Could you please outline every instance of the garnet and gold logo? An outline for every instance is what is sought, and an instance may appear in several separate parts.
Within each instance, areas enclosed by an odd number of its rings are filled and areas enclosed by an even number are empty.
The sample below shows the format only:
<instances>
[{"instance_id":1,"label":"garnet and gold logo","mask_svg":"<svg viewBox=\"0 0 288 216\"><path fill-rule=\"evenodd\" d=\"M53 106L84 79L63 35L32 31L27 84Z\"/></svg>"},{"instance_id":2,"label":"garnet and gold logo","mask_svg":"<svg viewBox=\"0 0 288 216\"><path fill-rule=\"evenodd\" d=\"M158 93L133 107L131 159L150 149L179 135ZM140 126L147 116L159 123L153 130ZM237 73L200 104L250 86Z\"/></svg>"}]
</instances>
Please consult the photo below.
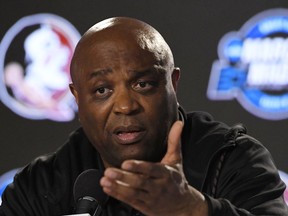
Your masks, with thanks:
<instances>
[{"instance_id":1,"label":"garnet and gold logo","mask_svg":"<svg viewBox=\"0 0 288 216\"><path fill-rule=\"evenodd\" d=\"M23 117L31 119L47 119L55 121L69 121L74 119L76 108L73 97L69 90L70 75L69 70L70 61L75 47L81 36L73 25L61 17L51 14L37 14L22 18L9 29L2 39L0 46L0 98L3 103L14 112Z\"/></svg>"}]
</instances>

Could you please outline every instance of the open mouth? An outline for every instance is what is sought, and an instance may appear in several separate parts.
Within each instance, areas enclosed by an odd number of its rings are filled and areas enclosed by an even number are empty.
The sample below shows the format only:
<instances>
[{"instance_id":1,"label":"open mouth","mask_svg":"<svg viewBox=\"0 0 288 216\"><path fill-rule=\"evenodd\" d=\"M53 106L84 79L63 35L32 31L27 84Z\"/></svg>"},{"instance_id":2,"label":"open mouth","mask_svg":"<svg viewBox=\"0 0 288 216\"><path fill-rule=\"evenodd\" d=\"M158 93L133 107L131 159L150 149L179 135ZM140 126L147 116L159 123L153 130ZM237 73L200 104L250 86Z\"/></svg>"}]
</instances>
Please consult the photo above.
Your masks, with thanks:
<instances>
[{"instance_id":1,"label":"open mouth","mask_svg":"<svg viewBox=\"0 0 288 216\"><path fill-rule=\"evenodd\" d=\"M123 144L133 144L139 142L144 136L146 132L143 128L138 127L134 126L130 126L128 127L119 127L115 130L113 134L118 143Z\"/></svg>"}]
</instances>

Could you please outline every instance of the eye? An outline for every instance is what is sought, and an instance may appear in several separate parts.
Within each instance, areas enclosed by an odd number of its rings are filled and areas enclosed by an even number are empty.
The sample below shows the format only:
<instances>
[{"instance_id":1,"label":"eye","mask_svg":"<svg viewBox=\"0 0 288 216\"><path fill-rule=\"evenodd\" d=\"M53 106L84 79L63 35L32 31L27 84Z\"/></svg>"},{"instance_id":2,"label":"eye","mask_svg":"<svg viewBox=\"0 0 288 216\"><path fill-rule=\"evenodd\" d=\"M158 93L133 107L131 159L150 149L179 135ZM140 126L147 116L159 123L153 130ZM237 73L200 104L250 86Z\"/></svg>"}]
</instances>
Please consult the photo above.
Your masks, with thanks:
<instances>
[{"instance_id":1,"label":"eye","mask_svg":"<svg viewBox=\"0 0 288 216\"><path fill-rule=\"evenodd\" d=\"M139 88L145 88L151 85L147 82L139 82L138 84Z\"/></svg>"},{"instance_id":2,"label":"eye","mask_svg":"<svg viewBox=\"0 0 288 216\"><path fill-rule=\"evenodd\" d=\"M112 93L112 90L108 88L104 87L99 87L101 88L97 88L94 93L96 97L100 98L104 98L108 96Z\"/></svg>"},{"instance_id":3,"label":"eye","mask_svg":"<svg viewBox=\"0 0 288 216\"><path fill-rule=\"evenodd\" d=\"M133 86L133 90L134 89L137 91L141 92L145 92L151 90L155 87L156 87L157 83L153 81L140 81L136 82Z\"/></svg>"}]
</instances>

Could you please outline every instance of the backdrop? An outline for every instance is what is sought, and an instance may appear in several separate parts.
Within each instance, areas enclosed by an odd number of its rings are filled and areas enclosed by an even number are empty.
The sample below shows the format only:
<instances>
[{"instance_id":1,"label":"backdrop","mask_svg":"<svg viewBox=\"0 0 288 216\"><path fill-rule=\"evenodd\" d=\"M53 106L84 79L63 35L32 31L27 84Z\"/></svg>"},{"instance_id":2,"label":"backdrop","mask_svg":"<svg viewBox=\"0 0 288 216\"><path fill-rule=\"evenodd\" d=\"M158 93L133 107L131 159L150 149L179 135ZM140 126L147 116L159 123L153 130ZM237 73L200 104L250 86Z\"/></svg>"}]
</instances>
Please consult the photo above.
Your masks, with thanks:
<instances>
[{"instance_id":1,"label":"backdrop","mask_svg":"<svg viewBox=\"0 0 288 216\"><path fill-rule=\"evenodd\" d=\"M288 150L287 115L288 104L286 99L288 70L275 67L277 76L264 69L262 81L255 71L249 71L249 81L245 72L244 64L265 58L268 62L280 60L286 62L282 58L288 51L285 51L288 26L285 19L266 21L260 29L258 25L263 17L252 19L256 15L269 9L285 9L288 5L287 0L186 0L179 1L173 0L102 0L76 0L72 1L30 0L1 0L0 27L0 73L1 77L0 94L0 175L18 167L22 167L37 156L54 151L65 142L70 132L79 126L76 109L67 89L69 59L79 36L95 23L109 17L118 16L127 16L137 18L150 24L160 31L171 47L174 54L176 65L181 68L181 80L178 92L179 101L186 110L201 110L208 111L218 120L223 121L230 125L241 122L246 125L250 134L260 140L271 152L276 164L280 170L288 172L287 154ZM46 71L52 71L49 64L42 62L41 77L37 71L41 66L36 64L46 58L54 61L55 73L44 79ZM250 46L248 42L252 42L251 49L258 52L249 56L248 50ZM254 85L259 89L251 91L243 88ZM232 71L234 77L225 76L225 71ZM278 40L264 41L270 35ZM274 48L279 50L273 58L268 53L274 53ZM264 39L258 42L253 40L256 36ZM51 79L58 74L59 83ZM285 11L278 10L279 14L285 15ZM261 95L269 96L260 101ZM52 58L55 53L60 55L56 58ZM266 52L267 56L263 56L261 51ZM40 84L46 85L46 91ZM37 73L40 78L34 79ZM242 84L247 80L248 85ZM272 102L266 102L270 98ZM225 80L226 85L222 85Z\"/></svg>"}]
</instances>

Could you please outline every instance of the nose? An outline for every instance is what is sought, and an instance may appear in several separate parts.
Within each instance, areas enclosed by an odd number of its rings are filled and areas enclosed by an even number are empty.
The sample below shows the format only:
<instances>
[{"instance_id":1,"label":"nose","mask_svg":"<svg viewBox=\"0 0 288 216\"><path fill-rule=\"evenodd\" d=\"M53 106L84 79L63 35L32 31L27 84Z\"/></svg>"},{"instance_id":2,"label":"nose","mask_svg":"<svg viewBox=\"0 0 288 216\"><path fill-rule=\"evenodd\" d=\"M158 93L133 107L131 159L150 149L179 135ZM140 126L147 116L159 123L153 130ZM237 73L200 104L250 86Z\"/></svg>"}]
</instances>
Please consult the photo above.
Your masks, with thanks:
<instances>
[{"instance_id":1,"label":"nose","mask_svg":"<svg viewBox=\"0 0 288 216\"><path fill-rule=\"evenodd\" d=\"M120 90L118 90L118 92L115 96L113 110L115 114L121 114L130 115L138 113L141 108L141 104L140 106L138 99L135 97L137 96L132 93L134 92L129 91L129 89L124 88Z\"/></svg>"}]
</instances>

